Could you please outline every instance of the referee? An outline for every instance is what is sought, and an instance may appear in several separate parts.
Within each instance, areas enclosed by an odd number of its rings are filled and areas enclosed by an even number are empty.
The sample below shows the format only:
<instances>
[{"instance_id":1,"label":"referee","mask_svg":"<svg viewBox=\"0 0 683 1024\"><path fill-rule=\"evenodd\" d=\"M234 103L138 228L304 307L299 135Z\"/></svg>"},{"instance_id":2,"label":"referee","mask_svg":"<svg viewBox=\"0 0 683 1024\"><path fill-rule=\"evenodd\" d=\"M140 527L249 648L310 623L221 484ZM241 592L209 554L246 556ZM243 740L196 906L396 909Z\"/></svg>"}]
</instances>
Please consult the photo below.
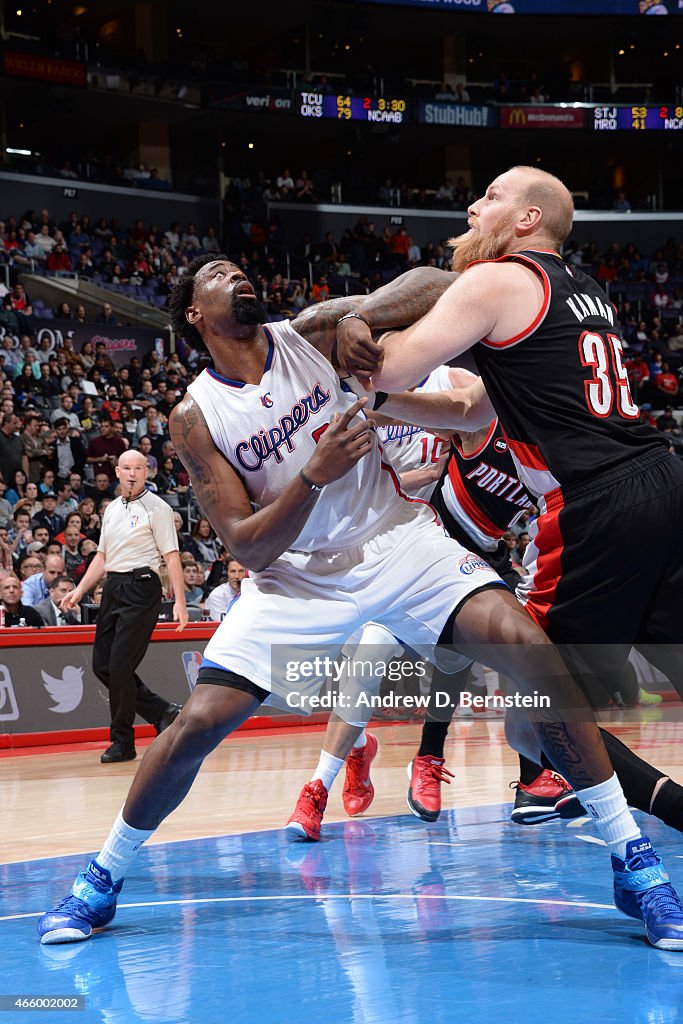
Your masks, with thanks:
<instances>
[{"instance_id":1,"label":"referee","mask_svg":"<svg viewBox=\"0 0 683 1024\"><path fill-rule=\"evenodd\" d=\"M178 543L172 510L161 498L145 489L148 467L143 453L133 450L121 454L115 470L120 483L121 495L106 507L98 550L79 585L61 600L62 611L72 610L106 572L107 576L97 620L93 656L93 671L109 692L111 721L110 734L111 744L100 757L103 763L128 761L136 758L133 724L137 713L160 732L172 722L181 709L149 690L136 673L158 619L162 593L159 570L161 556L166 564L175 599L174 616L180 632L188 621Z\"/></svg>"}]
</instances>

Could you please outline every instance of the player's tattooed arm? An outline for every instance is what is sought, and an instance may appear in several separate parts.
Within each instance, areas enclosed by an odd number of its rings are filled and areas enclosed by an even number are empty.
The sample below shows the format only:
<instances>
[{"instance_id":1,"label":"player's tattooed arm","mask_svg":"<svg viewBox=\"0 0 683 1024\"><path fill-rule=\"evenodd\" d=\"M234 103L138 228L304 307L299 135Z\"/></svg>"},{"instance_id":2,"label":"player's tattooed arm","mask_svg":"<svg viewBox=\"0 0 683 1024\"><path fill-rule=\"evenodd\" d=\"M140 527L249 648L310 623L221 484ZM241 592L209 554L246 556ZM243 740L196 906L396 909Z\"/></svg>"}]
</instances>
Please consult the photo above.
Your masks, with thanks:
<instances>
[{"instance_id":1,"label":"player's tattooed arm","mask_svg":"<svg viewBox=\"0 0 683 1024\"><path fill-rule=\"evenodd\" d=\"M368 334L374 330L386 330L411 325L423 317L458 275L434 268L424 267L406 272L391 282L368 295L342 297L308 307L293 322L292 326L327 358L336 363L335 349L338 338L355 336L359 331ZM337 328L340 318L350 312L358 313L362 320L355 317L346 320Z\"/></svg>"},{"instance_id":2,"label":"player's tattooed arm","mask_svg":"<svg viewBox=\"0 0 683 1024\"><path fill-rule=\"evenodd\" d=\"M293 328L324 356L331 361L335 363L336 332L339 319L347 313L357 310L365 296L356 295L333 299L306 307L292 322Z\"/></svg>"},{"instance_id":3,"label":"player's tattooed arm","mask_svg":"<svg viewBox=\"0 0 683 1024\"><path fill-rule=\"evenodd\" d=\"M195 495L204 513L210 518L216 507L220 503L219 482L216 472L217 467L212 464L212 454L219 455L212 440L204 417L195 401L188 395L181 404L173 409L169 422L170 435L179 457L189 474ZM233 472L225 463L226 468Z\"/></svg>"}]
</instances>

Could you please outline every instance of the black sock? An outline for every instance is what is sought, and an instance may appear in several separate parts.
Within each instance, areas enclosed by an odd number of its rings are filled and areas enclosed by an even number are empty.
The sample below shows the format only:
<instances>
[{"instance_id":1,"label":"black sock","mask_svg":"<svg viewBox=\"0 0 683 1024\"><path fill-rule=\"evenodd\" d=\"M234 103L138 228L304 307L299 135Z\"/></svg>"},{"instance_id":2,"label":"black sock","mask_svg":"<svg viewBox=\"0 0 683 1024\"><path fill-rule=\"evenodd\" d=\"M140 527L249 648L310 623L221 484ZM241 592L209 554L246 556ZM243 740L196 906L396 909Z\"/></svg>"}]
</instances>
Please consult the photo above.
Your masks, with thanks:
<instances>
[{"instance_id":1,"label":"black sock","mask_svg":"<svg viewBox=\"0 0 683 1024\"><path fill-rule=\"evenodd\" d=\"M520 754L519 757L520 773L519 780L522 785L527 786L531 784L541 774L542 766Z\"/></svg>"},{"instance_id":2,"label":"black sock","mask_svg":"<svg viewBox=\"0 0 683 1024\"><path fill-rule=\"evenodd\" d=\"M469 666L465 669L451 675L445 673L435 666L433 671L430 690L430 705L427 718L423 725L420 748L417 756L429 756L442 758L444 754L444 747L450 722L460 698L460 692L465 688L471 674ZM447 694L449 698L445 707L436 707L436 693Z\"/></svg>"},{"instance_id":3,"label":"black sock","mask_svg":"<svg viewBox=\"0 0 683 1024\"><path fill-rule=\"evenodd\" d=\"M420 747L418 751L418 756L430 756L442 758L444 755L444 747L450 721L440 722L426 720L423 725L421 741Z\"/></svg>"},{"instance_id":4,"label":"black sock","mask_svg":"<svg viewBox=\"0 0 683 1024\"><path fill-rule=\"evenodd\" d=\"M650 813L657 817L671 827L679 831L683 831L683 787L672 780L668 777L658 791L653 801Z\"/></svg>"},{"instance_id":5,"label":"black sock","mask_svg":"<svg viewBox=\"0 0 683 1024\"><path fill-rule=\"evenodd\" d=\"M600 732L609 756L625 795L628 804L649 814L655 786L666 774L639 757L611 733L601 728ZM679 791L679 801L683 796L683 788L672 782L672 786ZM679 817L679 824L672 827L683 828L683 818ZM660 819L671 824L663 815Z\"/></svg>"}]
</instances>

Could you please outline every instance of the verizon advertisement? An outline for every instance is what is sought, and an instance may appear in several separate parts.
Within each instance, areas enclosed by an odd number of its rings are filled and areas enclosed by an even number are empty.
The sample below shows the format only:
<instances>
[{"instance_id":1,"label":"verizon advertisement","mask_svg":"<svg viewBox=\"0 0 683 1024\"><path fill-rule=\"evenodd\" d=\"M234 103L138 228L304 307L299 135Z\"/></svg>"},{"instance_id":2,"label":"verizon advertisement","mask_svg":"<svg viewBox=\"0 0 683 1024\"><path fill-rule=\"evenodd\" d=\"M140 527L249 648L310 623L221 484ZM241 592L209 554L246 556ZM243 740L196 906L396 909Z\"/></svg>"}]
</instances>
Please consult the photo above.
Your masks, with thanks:
<instances>
[{"instance_id":1,"label":"verizon advertisement","mask_svg":"<svg viewBox=\"0 0 683 1024\"><path fill-rule=\"evenodd\" d=\"M523 106L503 106L499 108L499 128L527 128L531 129L546 128L570 128L581 129L586 127L585 112L582 108L540 105L527 105Z\"/></svg>"},{"instance_id":2,"label":"verizon advertisement","mask_svg":"<svg viewBox=\"0 0 683 1024\"><path fill-rule=\"evenodd\" d=\"M294 106L291 90L275 89L262 90L256 89L243 89L220 86L209 86L206 93L206 101L208 106L214 108L259 112L294 113Z\"/></svg>"}]
</instances>

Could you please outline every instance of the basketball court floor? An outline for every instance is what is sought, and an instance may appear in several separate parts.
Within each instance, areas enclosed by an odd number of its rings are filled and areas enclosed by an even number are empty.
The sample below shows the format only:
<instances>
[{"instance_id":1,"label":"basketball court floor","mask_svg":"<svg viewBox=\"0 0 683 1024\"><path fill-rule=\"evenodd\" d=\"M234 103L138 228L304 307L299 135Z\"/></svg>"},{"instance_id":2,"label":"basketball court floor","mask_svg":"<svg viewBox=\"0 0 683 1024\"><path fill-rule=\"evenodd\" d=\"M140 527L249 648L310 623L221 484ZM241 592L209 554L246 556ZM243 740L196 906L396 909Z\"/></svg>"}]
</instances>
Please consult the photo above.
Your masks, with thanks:
<instances>
[{"instance_id":1,"label":"basketball court floor","mask_svg":"<svg viewBox=\"0 0 683 1024\"><path fill-rule=\"evenodd\" d=\"M410 815L405 804L406 766L418 746L418 726L379 725L380 752L373 775L378 795L366 816L349 820L341 807L341 778L333 789L320 844L288 843L281 829L316 761L322 733L318 728L237 734L209 758L188 799L142 851L127 878L113 925L82 944L41 947L34 932L37 917L67 892L76 873L100 846L129 786L136 764L100 765L100 745L0 757L2 824L0 836L0 1020L118 1024L137 1022L268 1024L450 1024L458 1021L629 1024L675 1024L683 1019L683 955L649 948L638 923L621 916L612 906L609 858L587 819L520 828L509 820L516 760L504 741L501 719L479 718L454 722L445 753L456 780L443 790L445 810L437 823L427 824ZM617 713L605 718L624 741L678 779L683 778L683 719L676 709ZM638 816L665 859L674 881L683 890L683 843L680 834L643 815ZM19 996L66 1001L65 1008L17 1009Z\"/></svg>"}]
</instances>

